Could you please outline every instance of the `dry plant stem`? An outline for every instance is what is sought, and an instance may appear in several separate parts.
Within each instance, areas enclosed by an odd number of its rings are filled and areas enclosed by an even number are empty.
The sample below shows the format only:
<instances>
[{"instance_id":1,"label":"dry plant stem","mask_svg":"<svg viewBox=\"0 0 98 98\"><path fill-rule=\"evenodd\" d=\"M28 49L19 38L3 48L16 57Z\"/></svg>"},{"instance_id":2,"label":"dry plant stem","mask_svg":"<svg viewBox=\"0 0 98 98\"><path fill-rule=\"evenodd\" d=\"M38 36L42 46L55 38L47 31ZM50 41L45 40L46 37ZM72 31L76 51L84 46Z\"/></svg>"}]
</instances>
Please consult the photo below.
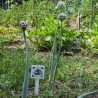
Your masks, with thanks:
<instances>
[{"instance_id":1,"label":"dry plant stem","mask_svg":"<svg viewBox=\"0 0 98 98\"><path fill-rule=\"evenodd\" d=\"M23 29L24 41L25 41L26 55L26 59L27 59L26 63L26 67L24 80L23 87L23 91L22 98L27 98L28 93L28 89L29 79L29 58L28 45L26 39L25 33L25 29Z\"/></svg>"},{"instance_id":2,"label":"dry plant stem","mask_svg":"<svg viewBox=\"0 0 98 98\"><path fill-rule=\"evenodd\" d=\"M60 37L60 41L59 50L57 58L55 62L55 66L53 78L52 89L52 96L54 93L54 86L56 77L58 65L59 65L60 54L61 50L62 38L62 21L61 19L61 24Z\"/></svg>"}]
</instances>

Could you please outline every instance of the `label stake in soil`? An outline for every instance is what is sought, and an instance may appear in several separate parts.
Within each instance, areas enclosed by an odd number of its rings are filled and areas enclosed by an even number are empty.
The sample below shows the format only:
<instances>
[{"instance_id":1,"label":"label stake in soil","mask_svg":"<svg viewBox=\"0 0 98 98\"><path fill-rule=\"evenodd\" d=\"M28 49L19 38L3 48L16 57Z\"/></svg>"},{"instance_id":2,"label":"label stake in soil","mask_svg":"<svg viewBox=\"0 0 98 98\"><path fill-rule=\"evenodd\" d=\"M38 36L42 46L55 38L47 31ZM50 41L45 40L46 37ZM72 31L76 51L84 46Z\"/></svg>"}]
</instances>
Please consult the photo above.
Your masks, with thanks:
<instances>
[{"instance_id":1,"label":"label stake in soil","mask_svg":"<svg viewBox=\"0 0 98 98\"><path fill-rule=\"evenodd\" d=\"M38 95L39 91L39 79L44 79L44 76L45 66L36 65L32 65L31 72L31 78L34 78L35 80L35 95Z\"/></svg>"}]
</instances>

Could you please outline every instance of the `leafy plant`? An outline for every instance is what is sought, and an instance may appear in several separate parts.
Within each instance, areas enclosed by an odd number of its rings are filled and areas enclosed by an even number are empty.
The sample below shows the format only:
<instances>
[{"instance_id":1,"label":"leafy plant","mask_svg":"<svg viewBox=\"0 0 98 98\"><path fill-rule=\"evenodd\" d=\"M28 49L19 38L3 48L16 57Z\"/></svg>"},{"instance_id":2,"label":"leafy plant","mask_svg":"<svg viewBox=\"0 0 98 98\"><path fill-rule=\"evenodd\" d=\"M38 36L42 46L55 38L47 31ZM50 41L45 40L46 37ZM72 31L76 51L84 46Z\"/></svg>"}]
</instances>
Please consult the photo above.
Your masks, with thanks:
<instances>
[{"instance_id":1,"label":"leafy plant","mask_svg":"<svg viewBox=\"0 0 98 98\"><path fill-rule=\"evenodd\" d=\"M9 42L16 38L17 38L18 33L16 32L20 32L18 31L20 30L12 27L7 28L3 27L0 27L0 43Z\"/></svg>"}]
</instances>

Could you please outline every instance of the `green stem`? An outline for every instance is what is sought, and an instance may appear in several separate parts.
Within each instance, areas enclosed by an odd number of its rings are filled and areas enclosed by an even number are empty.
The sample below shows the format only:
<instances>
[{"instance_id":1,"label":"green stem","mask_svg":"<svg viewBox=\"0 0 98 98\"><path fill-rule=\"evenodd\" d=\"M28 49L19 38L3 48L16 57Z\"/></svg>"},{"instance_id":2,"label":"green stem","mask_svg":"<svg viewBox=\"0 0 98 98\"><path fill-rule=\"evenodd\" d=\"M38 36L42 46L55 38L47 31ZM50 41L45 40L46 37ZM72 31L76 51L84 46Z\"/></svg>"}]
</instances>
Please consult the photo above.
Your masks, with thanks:
<instances>
[{"instance_id":1,"label":"green stem","mask_svg":"<svg viewBox=\"0 0 98 98\"><path fill-rule=\"evenodd\" d=\"M58 65L59 65L60 54L61 50L62 37L62 22L61 20L61 24L60 37L60 42L58 55L56 60L55 65L54 73L52 86L52 94L54 94L54 86L56 77Z\"/></svg>"},{"instance_id":2,"label":"green stem","mask_svg":"<svg viewBox=\"0 0 98 98\"><path fill-rule=\"evenodd\" d=\"M26 53L26 59L27 59L26 63L26 67L24 80L23 89L23 93L22 98L27 98L28 90L29 78L29 58L28 45L27 43L25 34L25 30L23 30L24 39L25 43Z\"/></svg>"},{"instance_id":3,"label":"green stem","mask_svg":"<svg viewBox=\"0 0 98 98\"><path fill-rule=\"evenodd\" d=\"M59 25L59 21L58 19L58 24L55 36L53 47L53 54L52 63L52 67L51 71L53 72L55 66L54 63L55 56L56 50L56 46L57 42L56 44L57 37L57 33Z\"/></svg>"},{"instance_id":4,"label":"green stem","mask_svg":"<svg viewBox=\"0 0 98 98\"><path fill-rule=\"evenodd\" d=\"M54 64L54 60L56 49L56 45L57 33L59 25L59 21L58 19L58 24L57 29L55 35L55 37L52 49L50 53L50 57L49 68L50 74L53 69ZM52 61L52 62L51 63L51 61Z\"/></svg>"},{"instance_id":5,"label":"green stem","mask_svg":"<svg viewBox=\"0 0 98 98\"><path fill-rule=\"evenodd\" d=\"M93 0L91 0L92 4L91 9L91 28L92 30L93 20Z\"/></svg>"},{"instance_id":6,"label":"green stem","mask_svg":"<svg viewBox=\"0 0 98 98\"><path fill-rule=\"evenodd\" d=\"M54 69L54 65L55 67L54 62L56 50L56 46L57 34L58 29L59 25L59 21L58 19L58 24L57 29L55 35L55 37L52 49L50 53L50 57L49 68L49 73L50 71L49 76L49 87L52 87L50 86L51 82L51 75Z\"/></svg>"},{"instance_id":7,"label":"green stem","mask_svg":"<svg viewBox=\"0 0 98 98\"><path fill-rule=\"evenodd\" d=\"M2 1L2 7L1 7L3 10L3 0Z\"/></svg>"}]
</instances>

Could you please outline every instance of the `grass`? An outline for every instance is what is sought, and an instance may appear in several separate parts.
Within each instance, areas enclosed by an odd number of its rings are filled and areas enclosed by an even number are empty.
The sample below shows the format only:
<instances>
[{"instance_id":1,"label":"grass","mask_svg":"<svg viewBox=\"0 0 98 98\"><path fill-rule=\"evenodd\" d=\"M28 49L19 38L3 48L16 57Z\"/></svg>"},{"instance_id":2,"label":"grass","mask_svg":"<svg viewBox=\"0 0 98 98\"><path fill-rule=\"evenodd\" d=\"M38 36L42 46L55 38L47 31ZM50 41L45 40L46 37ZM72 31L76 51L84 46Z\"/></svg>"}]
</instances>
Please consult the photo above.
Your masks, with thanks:
<instances>
[{"instance_id":1,"label":"grass","mask_svg":"<svg viewBox=\"0 0 98 98\"><path fill-rule=\"evenodd\" d=\"M71 56L65 56L61 55L60 61L59 63L59 67L57 71L57 75L56 80L54 93L56 98L75 98L80 95L84 93L94 91L98 89L98 59L87 56L82 56L78 54L79 55ZM5 49L3 55L0 55L0 97L2 96L5 98L9 98L9 96L16 98L22 96L22 87L24 78L25 68L26 63L25 52L24 50L12 51L6 48ZM45 67L45 78L40 80L39 97L36 97L39 98L51 98L51 90L49 87L49 76L48 78L49 72L49 53L43 52L32 52L34 51L30 49L30 62L29 73L31 70L31 65L44 65ZM34 95L34 79L31 79L30 76L30 72L29 74L29 98L36 98Z\"/></svg>"}]
</instances>

